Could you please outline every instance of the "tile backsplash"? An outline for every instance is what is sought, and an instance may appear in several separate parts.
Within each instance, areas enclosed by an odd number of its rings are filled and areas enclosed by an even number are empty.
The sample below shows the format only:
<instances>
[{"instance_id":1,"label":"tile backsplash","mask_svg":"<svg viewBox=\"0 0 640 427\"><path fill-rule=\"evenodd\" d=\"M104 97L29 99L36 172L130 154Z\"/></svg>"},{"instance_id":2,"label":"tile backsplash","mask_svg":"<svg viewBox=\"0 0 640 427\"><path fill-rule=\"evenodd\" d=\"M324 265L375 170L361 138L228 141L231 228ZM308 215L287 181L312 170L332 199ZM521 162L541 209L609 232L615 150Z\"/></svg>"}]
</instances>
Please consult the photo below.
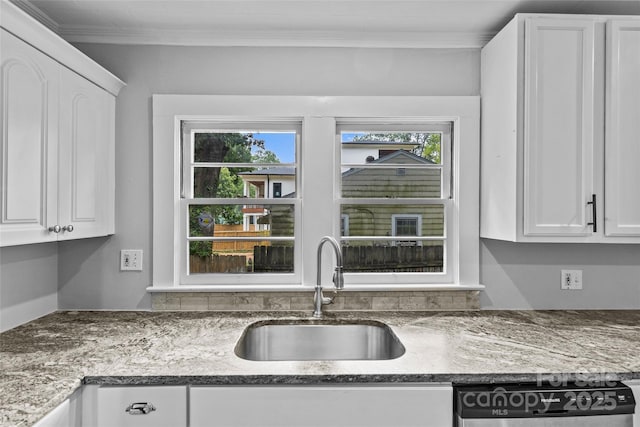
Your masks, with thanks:
<instances>
[{"instance_id":1,"label":"tile backsplash","mask_svg":"<svg viewBox=\"0 0 640 427\"><path fill-rule=\"evenodd\" d=\"M152 294L152 309L156 311L300 311L313 310L313 292L157 292ZM462 291L396 291L380 292L352 291L339 293L332 304L322 308L327 311L419 311L454 310L480 310L479 291L466 290ZM324 296L330 296L331 292L326 291Z\"/></svg>"}]
</instances>

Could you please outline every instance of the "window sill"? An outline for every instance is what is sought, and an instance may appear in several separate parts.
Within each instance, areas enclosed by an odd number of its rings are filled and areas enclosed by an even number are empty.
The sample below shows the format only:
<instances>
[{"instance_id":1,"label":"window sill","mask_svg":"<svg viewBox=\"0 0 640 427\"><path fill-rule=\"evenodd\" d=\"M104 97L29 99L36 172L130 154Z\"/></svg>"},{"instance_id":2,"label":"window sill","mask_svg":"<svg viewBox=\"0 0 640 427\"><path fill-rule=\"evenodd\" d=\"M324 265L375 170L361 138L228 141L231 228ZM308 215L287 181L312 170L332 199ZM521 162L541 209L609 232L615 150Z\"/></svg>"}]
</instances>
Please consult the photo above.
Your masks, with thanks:
<instances>
[{"instance_id":1,"label":"window sill","mask_svg":"<svg viewBox=\"0 0 640 427\"><path fill-rule=\"evenodd\" d=\"M244 292L248 293L257 292L310 292L314 290L314 285L249 285L245 286L227 285L179 285L177 286L150 286L145 289L151 293L178 293L189 292L187 293L212 292ZM405 285L391 284L387 285L381 284L375 284L368 285L364 284L350 285L346 284L344 289L339 292L382 292L433 291L481 291L485 289L485 286L480 284L431 284L425 285L409 284ZM333 288L329 285L324 285L323 288L329 290Z\"/></svg>"}]
</instances>

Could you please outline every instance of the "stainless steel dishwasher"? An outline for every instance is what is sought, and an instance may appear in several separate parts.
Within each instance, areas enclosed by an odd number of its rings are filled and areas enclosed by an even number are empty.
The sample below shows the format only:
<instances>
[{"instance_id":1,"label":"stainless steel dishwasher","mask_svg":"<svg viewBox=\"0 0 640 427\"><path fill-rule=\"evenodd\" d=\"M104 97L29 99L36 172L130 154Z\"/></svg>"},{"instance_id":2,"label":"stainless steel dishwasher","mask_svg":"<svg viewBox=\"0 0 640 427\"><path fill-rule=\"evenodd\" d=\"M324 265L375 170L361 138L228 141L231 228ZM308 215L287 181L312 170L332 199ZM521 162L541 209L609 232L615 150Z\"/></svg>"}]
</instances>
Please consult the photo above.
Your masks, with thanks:
<instances>
[{"instance_id":1,"label":"stainless steel dishwasher","mask_svg":"<svg viewBox=\"0 0 640 427\"><path fill-rule=\"evenodd\" d=\"M537 427L541 426L556 427L633 427L633 415L635 408L635 400L631 389L624 384L615 383L600 387L578 385L574 383L564 384L560 387L532 383L513 384L463 385L454 387L454 426L461 427Z\"/></svg>"}]
</instances>

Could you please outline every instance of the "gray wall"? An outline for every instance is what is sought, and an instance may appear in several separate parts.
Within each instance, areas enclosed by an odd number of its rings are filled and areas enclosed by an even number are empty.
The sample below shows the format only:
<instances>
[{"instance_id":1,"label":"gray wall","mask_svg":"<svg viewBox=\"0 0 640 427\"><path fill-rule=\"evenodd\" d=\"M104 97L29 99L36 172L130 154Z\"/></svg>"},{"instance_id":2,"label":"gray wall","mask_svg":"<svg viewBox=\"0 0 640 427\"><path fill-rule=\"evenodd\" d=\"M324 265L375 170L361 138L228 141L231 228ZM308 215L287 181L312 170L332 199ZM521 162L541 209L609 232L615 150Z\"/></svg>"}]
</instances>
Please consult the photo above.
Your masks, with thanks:
<instances>
[{"instance_id":1,"label":"gray wall","mask_svg":"<svg viewBox=\"0 0 640 427\"><path fill-rule=\"evenodd\" d=\"M21 289L25 283L37 283L34 300L48 294L52 283L58 284L58 304L60 309L149 309L150 299L144 288L151 284L152 206L151 158L152 152L151 95L156 94L373 95L479 95L479 51L463 49L363 49L303 48L231 48L130 46L79 44L78 47L127 83L117 100L116 159L116 236L59 244L57 280L52 278L56 270L42 245L2 249L2 311L16 306L15 299L5 295L25 295ZM640 245L521 245L487 240L480 242L481 260L481 280L488 288L482 297L483 308L640 308ZM560 268L583 268L585 290L577 293L559 292ZM120 249L144 249L144 271L122 273L117 269Z\"/></svg>"},{"instance_id":2,"label":"gray wall","mask_svg":"<svg viewBox=\"0 0 640 427\"><path fill-rule=\"evenodd\" d=\"M486 286L486 292L481 293L481 308L486 309L640 309L640 245L580 244L550 244L530 243L526 244L484 239L481 242L481 283ZM560 277L562 269L583 269L583 290L579 291L560 290Z\"/></svg>"},{"instance_id":3,"label":"gray wall","mask_svg":"<svg viewBox=\"0 0 640 427\"><path fill-rule=\"evenodd\" d=\"M0 331L6 330L54 311L58 308L57 296L58 288L58 252L56 243L47 243L45 244L19 246L0 249Z\"/></svg>"}]
</instances>

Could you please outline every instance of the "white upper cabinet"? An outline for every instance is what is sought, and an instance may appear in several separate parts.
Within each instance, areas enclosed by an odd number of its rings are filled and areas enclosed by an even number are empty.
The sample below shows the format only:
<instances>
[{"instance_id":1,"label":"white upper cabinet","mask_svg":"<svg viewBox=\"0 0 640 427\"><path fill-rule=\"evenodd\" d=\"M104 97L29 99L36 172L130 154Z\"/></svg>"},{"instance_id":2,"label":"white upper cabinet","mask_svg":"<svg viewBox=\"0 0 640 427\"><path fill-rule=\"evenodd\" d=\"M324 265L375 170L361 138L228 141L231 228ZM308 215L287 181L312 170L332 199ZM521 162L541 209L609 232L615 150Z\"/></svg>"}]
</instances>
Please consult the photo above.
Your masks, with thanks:
<instances>
[{"instance_id":1,"label":"white upper cabinet","mask_svg":"<svg viewBox=\"0 0 640 427\"><path fill-rule=\"evenodd\" d=\"M640 168L638 164L640 157L640 19L629 20L625 19L612 19L607 22L606 42L607 52L607 74L606 85L607 91L605 137L605 205L604 231L607 236L640 236Z\"/></svg>"},{"instance_id":2,"label":"white upper cabinet","mask_svg":"<svg viewBox=\"0 0 640 427\"><path fill-rule=\"evenodd\" d=\"M0 179L2 185L0 242L3 246L20 243L56 240L56 235L48 231L49 224L57 222L57 180L58 166L56 154L58 150L58 106L59 66L53 60L2 29L0 33L1 69L1 89L0 112L2 147L0 154L2 161L2 172Z\"/></svg>"},{"instance_id":3,"label":"white upper cabinet","mask_svg":"<svg viewBox=\"0 0 640 427\"><path fill-rule=\"evenodd\" d=\"M59 133L60 161L58 202L59 222L67 231L61 233L60 238L80 238L106 235L113 232L113 203L110 195L113 179L113 162L106 160L112 157L113 143L112 132L113 126L114 97L85 79L70 71L61 73L60 100L60 126ZM68 232L69 226L73 227L73 233Z\"/></svg>"},{"instance_id":4,"label":"white upper cabinet","mask_svg":"<svg viewBox=\"0 0 640 427\"><path fill-rule=\"evenodd\" d=\"M3 1L0 35L0 93L1 155L0 246L6 246L101 236L114 233L115 141L115 95L124 84L9 3ZM75 64L82 74L74 69Z\"/></svg>"},{"instance_id":5,"label":"white upper cabinet","mask_svg":"<svg viewBox=\"0 0 640 427\"><path fill-rule=\"evenodd\" d=\"M591 242L632 243L640 242L640 170L633 164L640 154L640 58L640 18L574 15L518 15L482 50L481 224L481 237L524 242Z\"/></svg>"}]
</instances>

